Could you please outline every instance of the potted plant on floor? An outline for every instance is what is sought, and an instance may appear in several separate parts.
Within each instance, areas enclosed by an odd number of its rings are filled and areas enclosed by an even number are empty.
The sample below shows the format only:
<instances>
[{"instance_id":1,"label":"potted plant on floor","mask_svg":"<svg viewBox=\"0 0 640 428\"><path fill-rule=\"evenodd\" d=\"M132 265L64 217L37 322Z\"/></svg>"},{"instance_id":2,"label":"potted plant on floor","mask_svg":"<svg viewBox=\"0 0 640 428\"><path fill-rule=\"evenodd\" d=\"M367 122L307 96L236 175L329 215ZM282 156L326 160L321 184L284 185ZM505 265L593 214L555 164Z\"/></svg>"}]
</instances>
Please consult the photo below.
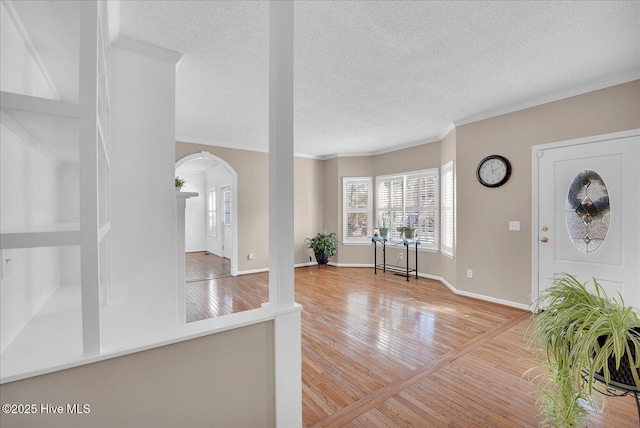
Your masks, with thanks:
<instances>
[{"instance_id":1,"label":"potted plant on floor","mask_svg":"<svg viewBox=\"0 0 640 428\"><path fill-rule=\"evenodd\" d=\"M534 379L541 385L537 403L543 414L543 424L556 427L574 427L589 415L593 406L592 394L595 380L600 379L609 384L618 371L624 371L635 384L635 388L640 389L640 319L631 307L625 306L623 300L610 299L597 281L593 279L594 291L590 292L587 287L573 276L565 274L555 280L552 286L544 291L536 303L536 312L532 318L529 332L545 368L545 372Z\"/></svg>"},{"instance_id":2,"label":"potted plant on floor","mask_svg":"<svg viewBox=\"0 0 640 428\"><path fill-rule=\"evenodd\" d=\"M313 249L318 264L327 264L330 257L336 254L337 248L336 233L325 233L318 233L314 238L306 238L305 240L308 244L308 248Z\"/></svg>"}]
</instances>

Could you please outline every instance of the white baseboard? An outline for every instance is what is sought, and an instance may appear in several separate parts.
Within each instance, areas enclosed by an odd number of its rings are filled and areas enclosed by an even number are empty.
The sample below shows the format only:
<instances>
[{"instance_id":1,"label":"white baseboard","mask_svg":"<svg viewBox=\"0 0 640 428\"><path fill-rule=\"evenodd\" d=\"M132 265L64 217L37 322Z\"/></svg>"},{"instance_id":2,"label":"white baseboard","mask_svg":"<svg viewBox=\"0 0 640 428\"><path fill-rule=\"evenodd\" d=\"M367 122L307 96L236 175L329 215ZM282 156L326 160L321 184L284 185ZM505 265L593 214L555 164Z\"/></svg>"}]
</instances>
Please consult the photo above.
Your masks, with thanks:
<instances>
[{"instance_id":1,"label":"white baseboard","mask_svg":"<svg viewBox=\"0 0 640 428\"><path fill-rule=\"evenodd\" d=\"M454 294L468 297L499 304L519 309L531 311L530 305L510 301L480 294L459 290L440 276L432 275L418 272L419 277L436 280L444 284ZM328 264L332 266L339 267L366 268L373 268L374 264L353 264L329 262ZM251 270L239 271L238 275L254 274L255 273L268 272L270 268L262 268ZM305 263L295 264L293 268L313 266L317 265L317 262L307 262Z\"/></svg>"},{"instance_id":2,"label":"white baseboard","mask_svg":"<svg viewBox=\"0 0 640 428\"><path fill-rule=\"evenodd\" d=\"M256 269L239 271L237 273L238 276L252 274L267 272L269 271L269 268L258 268L260 269Z\"/></svg>"},{"instance_id":3,"label":"white baseboard","mask_svg":"<svg viewBox=\"0 0 640 428\"><path fill-rule=\"evenodd\" d=\"M418 273L419 277L422 277L439 281L452 291L454 294L499 304L506 306L527 310L531 310L530 306L528 305L488 296L470 292L459 290L449 283L443 278L438 276L430 275L426 274Z\"/></svg>"},{"instance_id":4,"label":"white baseboard","mask_svg":"<svg viewBox=\"0 0 640 428\"><path fill-rule=\"evenodd\" d=\"M344 267L363 268L372 268L375 266L372 264L357 264L341 263L329 262L328 264L332 266L339 267Z\"/></svg>"}]
</instances>

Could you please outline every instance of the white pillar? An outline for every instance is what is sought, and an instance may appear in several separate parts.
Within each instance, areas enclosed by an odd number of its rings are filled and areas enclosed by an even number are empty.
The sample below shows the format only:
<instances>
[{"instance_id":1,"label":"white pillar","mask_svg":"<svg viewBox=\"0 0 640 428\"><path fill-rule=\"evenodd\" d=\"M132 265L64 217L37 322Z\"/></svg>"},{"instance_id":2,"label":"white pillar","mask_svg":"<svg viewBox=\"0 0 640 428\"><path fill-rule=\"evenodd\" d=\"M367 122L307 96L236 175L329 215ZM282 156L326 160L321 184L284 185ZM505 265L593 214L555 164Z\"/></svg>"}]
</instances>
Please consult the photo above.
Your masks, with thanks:
<instances>
[{"instance_id":1,"label":"white pillar","mask_svg":"<svg viewBox=\"0 0 640 428\"><path fill-rule=\"evenodd\" d=\"M276 427L302 427L301 337L301 307L294 300L293 181L293 1L271 1L269 34L270 42L269 93L269 239L270 243L269 304L275 311L274 327Z\"/></svg>"},{"instance_id":2,"label":"white pillar","mask_svg":"<svg viewBox=\"0 0 640 428\"><path fill-rule=\"evenodd\" d=\"M269 78L269 235L270 272L269 281L275 286L270 286L270 303L280 310L294 305L293 278L293 145L293 1L270 1L270 55Z\"/></svg>"}]
</instances>

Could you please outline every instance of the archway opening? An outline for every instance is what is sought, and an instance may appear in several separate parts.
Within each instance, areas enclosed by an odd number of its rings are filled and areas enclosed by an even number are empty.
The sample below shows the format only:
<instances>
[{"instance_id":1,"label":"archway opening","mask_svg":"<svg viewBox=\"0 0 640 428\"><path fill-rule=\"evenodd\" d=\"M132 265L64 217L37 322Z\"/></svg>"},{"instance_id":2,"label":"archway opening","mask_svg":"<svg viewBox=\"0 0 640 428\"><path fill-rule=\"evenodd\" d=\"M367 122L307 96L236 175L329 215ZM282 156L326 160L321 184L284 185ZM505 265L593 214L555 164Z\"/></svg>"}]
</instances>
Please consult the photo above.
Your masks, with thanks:
<instances>
[{"instance_id":1,"label":"archway opening","mask_svg":"<svg viewBox=\"0 0 640 428\"><path fill-rule=\"evenodd\" d=\"M222 159L207 152L201 152L186 156L178 160L175 165L176 174L187 181L182 191L194 192L198 193L198 197L188 199L185 215L185 248L187 252L206 252L228 260L228 271L232 276L236 276L238 271L237 266L237 174L233 168Z\"/></svg>"}]
</instances>

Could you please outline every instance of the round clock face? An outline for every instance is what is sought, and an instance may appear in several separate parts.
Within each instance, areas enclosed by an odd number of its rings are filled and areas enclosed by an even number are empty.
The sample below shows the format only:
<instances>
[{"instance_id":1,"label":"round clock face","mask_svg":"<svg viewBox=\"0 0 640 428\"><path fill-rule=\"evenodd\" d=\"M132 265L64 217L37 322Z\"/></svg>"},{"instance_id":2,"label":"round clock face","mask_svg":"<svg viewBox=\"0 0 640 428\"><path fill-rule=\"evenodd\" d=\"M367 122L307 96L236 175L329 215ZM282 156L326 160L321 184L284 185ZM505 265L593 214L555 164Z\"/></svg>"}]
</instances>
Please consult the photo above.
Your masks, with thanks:
<instances>
[{"instance_id":1,"label":"round clock face","mask_svg":"<svg viewBox=\"0 0 640 428\"><path fill-rule=\"evenodd\" d=\"M491 155L483 159L478 165L476 173L478 181L485 186L490 187L497 187L506 183L510 176L511 172L511 166L508 160L502 156L496 155Z\"/></svg>"}]
</instances>

